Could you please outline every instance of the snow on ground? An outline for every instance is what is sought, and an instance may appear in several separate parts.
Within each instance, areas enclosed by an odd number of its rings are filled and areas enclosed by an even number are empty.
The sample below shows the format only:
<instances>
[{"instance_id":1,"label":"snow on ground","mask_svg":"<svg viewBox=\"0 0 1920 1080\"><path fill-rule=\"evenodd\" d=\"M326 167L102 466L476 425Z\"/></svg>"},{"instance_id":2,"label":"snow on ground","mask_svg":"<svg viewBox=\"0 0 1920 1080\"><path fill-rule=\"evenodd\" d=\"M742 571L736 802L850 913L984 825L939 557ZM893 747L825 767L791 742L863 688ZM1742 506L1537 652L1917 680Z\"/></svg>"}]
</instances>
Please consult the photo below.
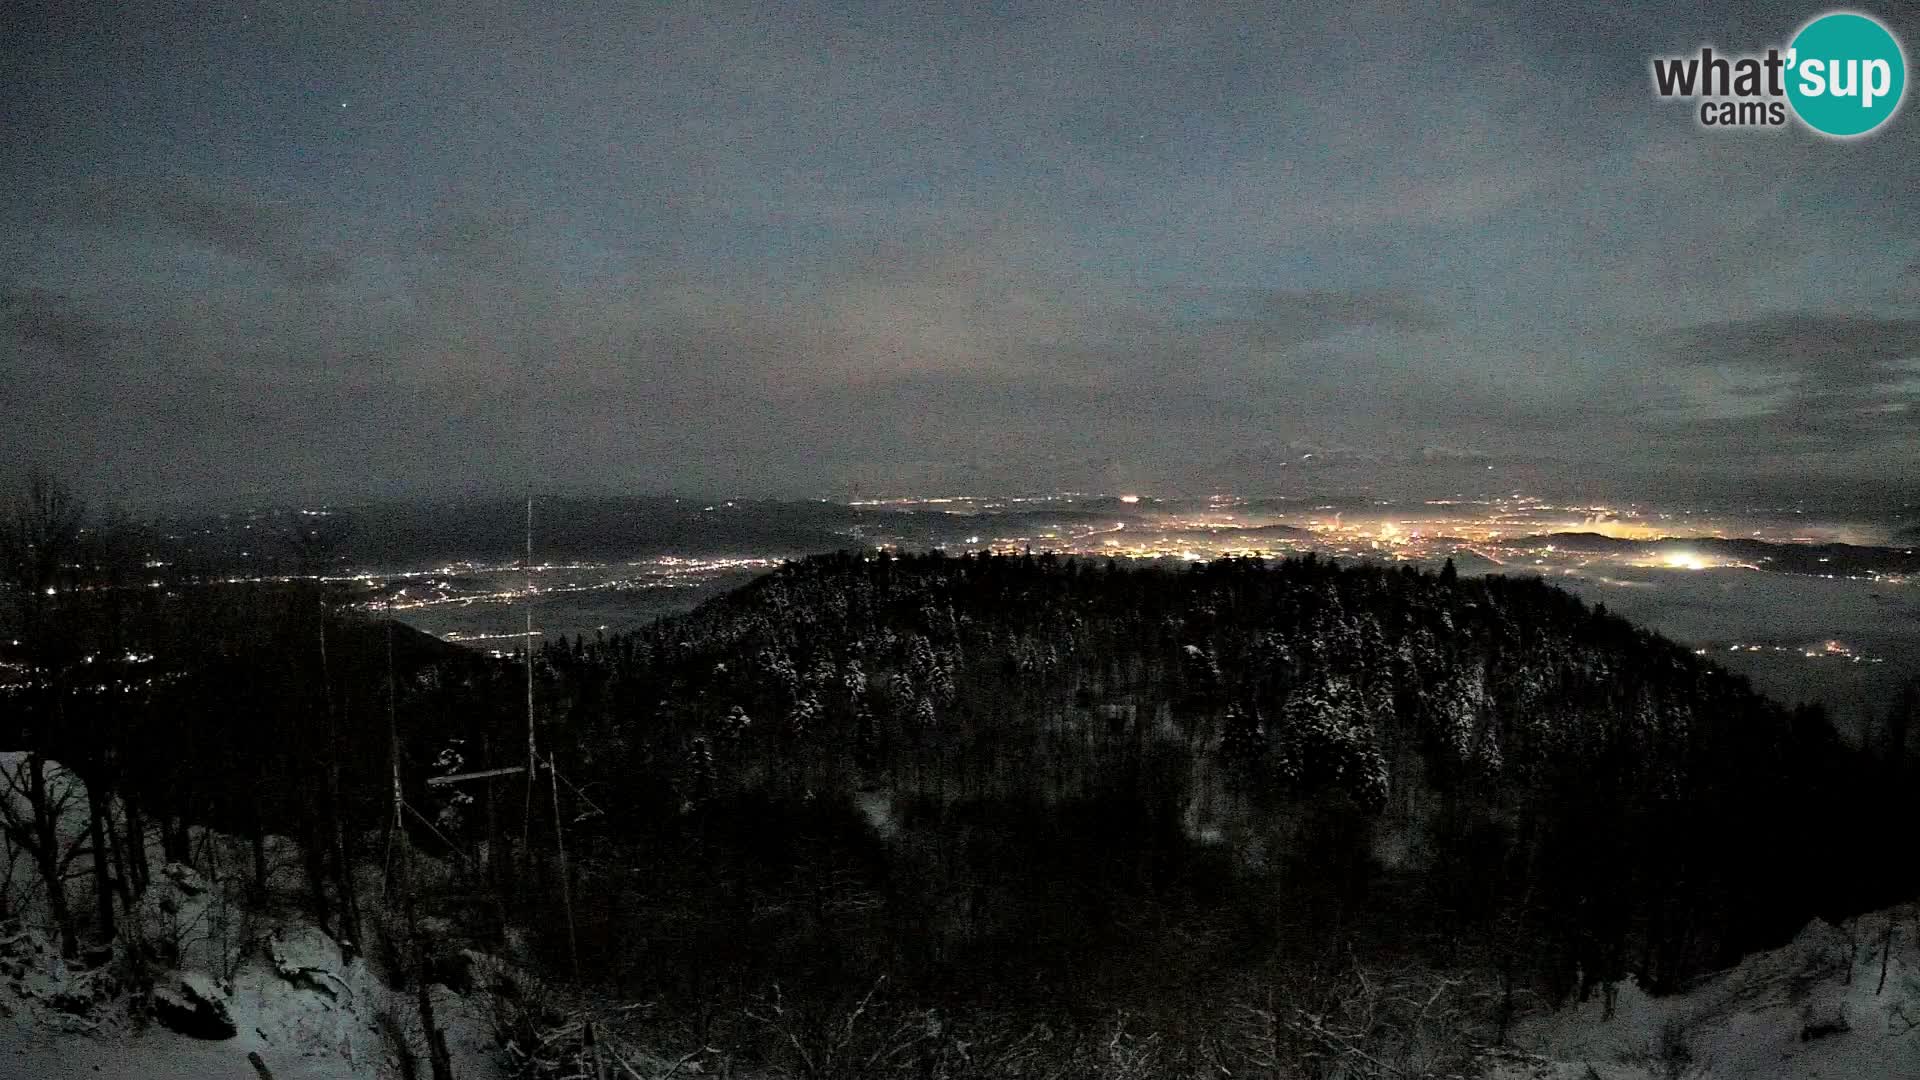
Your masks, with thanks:
<instances>
[{"instance_id":1,"label":"snow on ground","mask_svg":"<svg viewBox=\"0 0 1920 1080\"><path fill-rule=\"evenodd\" d=\"M36 871L24 854L7 845L0 866L0 1000L0 1080L94 1077L111 1080L258 1080L247 1055L257 1052L278 1080L399 1077L396 1038L423 1049L414 997L388 989L364 958L344 959L337 944L300 916L298 848L281 838L270 838L270 900L264 912L245 903L246 850L236 839L196 829L195 861L221 874L166 861L155 845L147 849L156 873L135 914L124 916L114 958L90 970L61 960ZM1629 982L1618 987L1613 1018L1604 1020L1601 998L1521 1022L1514 1034L1515 1049L1487 1059L1486 1080L1920 1080L1920 904L1860 917L1839 928L1817 921L1780 949L1756 954L1684 994L1654 999ZM208 998L231 1019L235 1034L225 1039L194 1039L156 1024L119 980L133 941L164 960L154 985L186 999ZM435 987L434 1001L461 1080L490 1080L503 1076L484 1003ZM81 837L88 823L84 785L56 763L46 764L63 849ZM0 753L0 818L27 820L21 753ZM70 901L76 915L89 911L91 884L84 855L70 867ZM862 808L890 825L883 799ZM377 866L361 888L369 896L380 889Z\"/></svg>"},{"instance_id":2,"label":"snow on ground","mask_svg":"<svg viewBox=\"0 0 1920 1080\"><path fill-rule=\"evenodd\" d=\"M109 1080L259 1080L247 1054L258 1052L276 1080L361 1080L401 1076L395 1057L383 1044L376 1026L350 1008L333 1017L316 1017L313 1003L273 987L237 985L233 1012L242 1029L236 1037L218 1041L194 1039L153 1025L139 1032L127 1027L84 1033L44 1025L20 1015L0 1021L0 1080L59 1080L63 1078L95 1077ZM492 1080L502 1075L471 1017L463 1017L463 1001L443 990L435 995L449 1025L455 1073L462 1080ZM340 1038L338 1046L327 1046L326 1033Z\"/></svg>"},{"instance_id":3,"label":"snow on ground","mask_svg":"<svg viewBox=\"0 0 1920 1080\"><path fill-rule=\"evenodd\" d=\"M0 1080L94 1077L104 1080L259 1080L248 1054L257 1052L277 1080L320 1080L400 1076L394 1037L424 1051L414 994L390 990L363 957L344 959L339 945L300 915L298 849L283 838L269 837L269 898L265 911L246 903L246 845L235 838L197 828L192 844L197 864L227 871L215 874L166 860L157 843L146 845L154 876L133 913L122 913L113 955L91 967L62 960L38 872L29 857L9 843L0 858L0 1013ZM435 986L434 1002L461 1080L493 1080L501 1075L485 1006ZM161 1026L125 983L134 951L148 956L155 992L231 1020L234 1034L224 1039L196 1039ZM50 760L45 768L62 848L76 848L88 825L85 787L72 773ZM30 822L23 753L0 753L0 821ZM92 903L89 855L81 854L69 865L69 902L77 917L87 921ZM376 866L361 886L377 894L380 879Z\"/></svg>"},{"instance_id":4,"label":"snow on ground","mask_svg":"<svg viewBox=\"0 0 1920 1080\"><path fill-rule=\"evenodd\" d=\"M155 975L156 987L192 986L188 996L209 1000L232 1021L234 1035L223 1039L197 1039L171 1031L146 1016L137 1000L113 985L112 967L86 973L68 969L54 946L35 930L21 930L0 947L0 1004L0 1080L90 1076L113 1080L183 1077L258 1079L248 1053L258 1053L276 1078L307 1080L399 1076L393 1031L416 1049L423 1048L414 995L388 989L363 958L344 959L335 941L302 920L256 918L262 932L242 947L221 943L221 914L191 870L171 863L149 892L153 911L192 928L176 969ZM435 1007L462 1080L486 1080L500 1075L484 1007L436 986Z\"/></svg>"},{"instance_id":5,"label":"snow on ground","mask_svg":"<svg viewBox=\"0 0 1920 1080\"><path fill-rule=\"evenodd\" d=\"M1523 1053L1489 1071L1487 1080L1815 1080L1920 1080L1920 905L1909 905L1859 917L1840 928L1815 920L1785 947L1748 956L1739 965L1682 994L1654 999L1630 983L1619 986L1614 1018L1604 1019L1602 997L1521 1023L1512 1041Z\"/></svg>"}]
</instances>

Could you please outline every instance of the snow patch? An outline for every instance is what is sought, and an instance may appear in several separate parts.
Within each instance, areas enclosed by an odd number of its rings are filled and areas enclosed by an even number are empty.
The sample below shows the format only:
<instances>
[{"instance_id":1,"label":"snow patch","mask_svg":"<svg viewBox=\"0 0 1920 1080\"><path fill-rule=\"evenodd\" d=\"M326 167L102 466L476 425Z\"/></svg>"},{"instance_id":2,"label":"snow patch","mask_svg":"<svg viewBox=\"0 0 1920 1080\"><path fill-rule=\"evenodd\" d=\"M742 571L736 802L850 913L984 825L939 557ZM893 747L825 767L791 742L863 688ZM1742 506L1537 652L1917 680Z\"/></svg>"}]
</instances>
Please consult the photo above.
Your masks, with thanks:
<instances>
[{"instance_id":1,"label":"snow patch","mask_svg":"<svg viewBox=\"0 0 1920 1080\"><path fill-rule=\"evenodd\" d=\"M1630 980L1617 986L1610 1019L1602 995L1517 1025L1514 1052L1487 1063L1486 1080L1734 1080L1739 1077L1778 1080L1920 1080L1920 907L1912 904L1864 916L1838 927L1816 920L1784 947L1747 956L1738 966L1679 994L1654 998Z\"/></svg>"}]
</instances>

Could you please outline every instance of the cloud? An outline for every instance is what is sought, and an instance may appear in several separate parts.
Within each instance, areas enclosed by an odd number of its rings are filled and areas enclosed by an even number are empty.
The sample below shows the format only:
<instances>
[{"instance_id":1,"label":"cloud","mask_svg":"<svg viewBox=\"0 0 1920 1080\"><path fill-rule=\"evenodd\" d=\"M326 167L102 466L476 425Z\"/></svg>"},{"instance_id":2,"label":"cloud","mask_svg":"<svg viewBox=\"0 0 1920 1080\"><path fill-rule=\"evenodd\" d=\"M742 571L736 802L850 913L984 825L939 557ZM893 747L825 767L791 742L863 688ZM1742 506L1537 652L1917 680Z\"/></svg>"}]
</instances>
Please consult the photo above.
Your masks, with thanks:
<instances>
[{"instance_id":1,"label":"cloud","mask_svg":"<svg viewBox=\"0 0 1920 1080\"><path fill-rule=\"evenodd\" d=\"M292 203L270 200L236 187L196 179L149 179L86 182L64 205L73 226L107 232L157 226L178 240L266 270L286 285L321 286L339 281L347 273L347 260L321 243L308 212Z\"/></svg>"},{"instance_id":2,"label":"cloud","mask_svg":"<svg viewBox=\"0 0 1920 1080\"><path fill-rule=\"evenodd\" d=\"M1205 324L1217 330L1244 331L1249 340L1266 346L1293 347L1320 340L1346 329L1368 328L1409 333L1436 331L1448 327L1448 318L1410 290L1381 288L1330 289L1263 289L1187 286L1170 288L1169 294L1204 313Z\"/></svg>"},{"instance_id":3,"label":"cloud","mask_svg":"<svg viewBox=\"0 0 1920 1080\"><path fill-rule=\"evenodd\" d=\"M35 354L50 356L68 368L92 365L115 335L110 327L88 313L70 297L60 293L10 280L0 280L0 330L10 335L20 347L16 359Z\"/></svg>"},{"instance_id":4,"label":"cloud","mask_svg":"<svg viewBox=\"0 0 1920 1080\"><path fill-rule=\"evenodd\" d=\"M1137 290L1092 283L1030 263L1019 241L997 233L954 237L875 252L777 293L689 288L641 292L666 299L660 311L622 311L616 349L666 378L740 389L756 387L806 395L826 389L845 395L884 394L901 385L975 385L986 409L1008 398L1037 399L1070 392L1090 404L1114 395L1135 399L1191 393L1229 372L1255 374L1307 357L1298 350L1357 328L1388 334L1424 332L1447 326L1446 318L1407 292L1390 290L1262 290L1175 286Z\"/></svg>"},{"instance_id":5,"label":"cloud","mask_svg":"<svg viewBox=\"0 0 1920 1080\"><path fill-rule=\"evenodd\" d=\"M1659 339L1671 358L1693 365L1725 365L1788 373L1807 379L1843 387L1877 381L1890 368L1920 354L1920 319L1887 318L1847 313L1790 312L1761 317L1705 324L1670 332Z\"/></svg>"},{"instance_id":6,"label":"cloud","mask_svg":"<svg viewBox=\"0 0 1920 1080\"><path fill-rule=\"evenodd\" d=\"M1454 462L1483 463L1492 460L1492 456L1482 451L1469 448L1429 445L1420 448L1412 457L1415 462L1424 464Z\"/></svg>"},{"instance_id":7,"label":"cloud","mask_svg":"<svg viewBox=\"0 0 1920 1080\"><path fill-rule=\"evenodd\" d=\"M1694 326L1659 336L1657 345L1672 363L1717 377L1713 390L1740 403L1732 413L1686 421L1694 436L1723 440L1726 453L1882 452L1890 440L1910 441L1920 430L1920 319L1841 313L1791 312Z\"/></svg>"},{"instance_id":8,"label":"cloud","mask_svg":"<svg viewBox=\"0 0 1920 1080\"><path fill-rule=\"evenodd\" d=\"M1494 3L1430 11L1368 0L1308 12L1129 5L1026 6L958 13L807 3L691 14L591 3L561 8L329 8L317 24L296 4L248 5L183 23L160 11L38 10L4 57L25 76L0 137L0 270L15 420L0 444L63 449L75 470L121 471L131 487L199 493L377 485L396 493L434 490L449 477L798 492L880 475L1058 485L1087 470L1136 482L1243 461L1254 485L1291 444L1347 451L1368 468L1441 472L1450 448L1567 463L1576 480L1627 468L1800 468L1818 454L1911 461L1911 390L1896 353L1915 311L1920 222L1909 210L1920 124L1842 145L1792 132L1709 132L1647 88L1648 55L1771 43L1796 21L1773 5L1718 5L1681 15L1637 9L1563 16Z\"/></svg>"}]
</instances>

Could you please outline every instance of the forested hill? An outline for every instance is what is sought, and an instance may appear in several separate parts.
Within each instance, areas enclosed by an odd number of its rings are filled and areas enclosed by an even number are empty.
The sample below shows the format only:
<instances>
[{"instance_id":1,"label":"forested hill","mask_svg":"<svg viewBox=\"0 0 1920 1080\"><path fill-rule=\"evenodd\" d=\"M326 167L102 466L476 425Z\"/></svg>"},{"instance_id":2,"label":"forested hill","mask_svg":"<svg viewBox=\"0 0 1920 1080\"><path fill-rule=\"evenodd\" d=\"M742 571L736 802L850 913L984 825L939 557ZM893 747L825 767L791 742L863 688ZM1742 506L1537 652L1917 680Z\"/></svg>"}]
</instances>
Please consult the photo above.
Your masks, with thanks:
<instances>
[{"instance_id":1,"label":"forested hill","mask_svg":"<svg viewBox=\"0 0 1920 1080\"><path fill-rule=\"evenodd\" d=\"M1563 971L1608 979L1629 968L1665 986L1790 932L1814 913L1859 906L1910 883L1863 839L1862 822L1897 810L1893 768L1843 748L1817 710L1782 708L1712 662L1536 579L1472 578L1317 560L1227 560L1172 570L1040 557L838 555L801 560L692 612L634 634L548 648L582 755L639 817L686 814L746 797L809 799L857 790L884 792L897 806L1044 805L1102 799L1180 822L1190 839L1256 853L1255 866L1306 870L1335 912L1365 908L1384 881L1415 882L1428 914L1463 925L1524 924L1556 939Z\"/></svg>"}]
</instances>

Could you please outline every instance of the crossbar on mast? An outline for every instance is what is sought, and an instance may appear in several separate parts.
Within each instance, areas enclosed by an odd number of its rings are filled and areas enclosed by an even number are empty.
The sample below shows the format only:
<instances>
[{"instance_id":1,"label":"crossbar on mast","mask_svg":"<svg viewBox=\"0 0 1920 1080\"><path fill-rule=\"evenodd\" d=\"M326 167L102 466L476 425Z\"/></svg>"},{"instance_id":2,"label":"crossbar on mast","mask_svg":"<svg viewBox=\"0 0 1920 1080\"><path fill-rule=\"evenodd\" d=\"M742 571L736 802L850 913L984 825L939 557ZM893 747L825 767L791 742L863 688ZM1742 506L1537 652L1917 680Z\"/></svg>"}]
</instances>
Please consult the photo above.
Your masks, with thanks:
<instances>
[{"instance_id":1,"label":"crossbar on mast","mask_svg":"<svg viewBox=\"0 0 1920 1080\"><path fill-rule=\"evenodd\" d=\"M526 771L525 766L513 766L467 773L430 777L425 782L427 786L440 786L472 780L509 775L517 775Z\"/></svg>"}]
</instances>

